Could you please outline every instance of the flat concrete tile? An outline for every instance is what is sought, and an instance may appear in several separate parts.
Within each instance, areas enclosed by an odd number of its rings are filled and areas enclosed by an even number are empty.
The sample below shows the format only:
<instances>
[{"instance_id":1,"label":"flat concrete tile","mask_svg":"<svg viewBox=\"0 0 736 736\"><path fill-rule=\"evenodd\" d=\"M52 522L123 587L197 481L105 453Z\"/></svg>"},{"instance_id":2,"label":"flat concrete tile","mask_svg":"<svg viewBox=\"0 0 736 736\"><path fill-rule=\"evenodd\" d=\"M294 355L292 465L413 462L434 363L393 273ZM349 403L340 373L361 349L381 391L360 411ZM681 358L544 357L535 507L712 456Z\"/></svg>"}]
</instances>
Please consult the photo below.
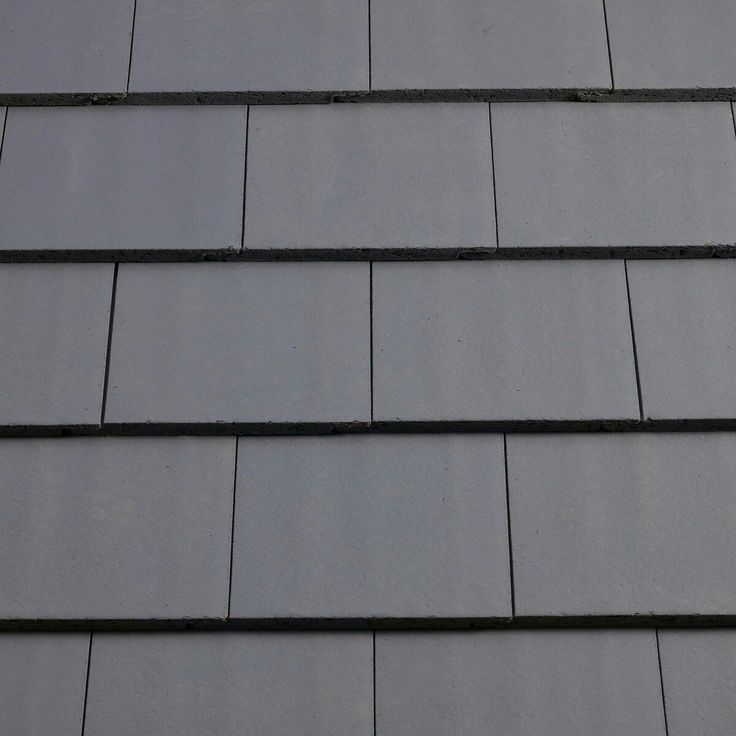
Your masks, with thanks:
<instances>
[{"instance_id":1,"label":"flat concrete tile","mask_svg":"<svg viewBox=\"0 0 736 736\"><path fill-rule=\"evenodd\" d=\"M490 136L487 104L447 104L263 106L250 109L245 234L245 246L257 248L329 248L495 246Z\"/></svg>"},{"instance_id":2,"label":"flat concrete tile","mask_svg":"<svg viewBox=\"0 0 736 736\"><path fill-rule=\"evenodd\" d=\"M623 263L611 261L527 261L523 262L408 263L376 263L373 270L374 354L374 398L376 420L489 420L638 418L639 413Z\"/></svg>"},{"instance_id":3,"label":"flat concrete tile","mask_svg":"<svg viewBox=\"0 0 736 736\"><path fill-rule=\"evenodd\" d=\"M736 416L736 326L733 315L736 310L736 262L728 260L710 261L672 261L637 261L628 263L633 318L645 416L653 418L730 418Z\"/></svg>"},{"instance_id":4,"label":"flat concrete tile","mask_svg":"<svg viewBox=\"0 0 736 736\"><path fill-rule=\"evenodd\" d=\"M223 617L227 611L235 440L231 438L147 438L0 439L0 504L3 509L0 520L0 618L140 618Z\"/></svg>"},{"instance_id":5,"label":"flat concrete tile","mask_svg":"<svg viewBox=\"0 0 736 736\"><path fill-rule=\"evenodd\" d=\"M719 736L736 732L736 632L732 629L704 629L691 631L681 630L660 630L659 636L663 683L668 719L669 736Z\"/></svg>"},{"instance_id":6,"label":"flat concrete tile","mask_svg":"<svg viewBox=\"0 0 736 736\"><path fill-rule=\"evenodd\" d=\"M656 614L719 614L736 612L736 569L733 564L733 550L736 543L736 506L733 499L733 480L736 475L736 435L726 433L638 434L608 435L510 435L508 442L510 512L513 549L516 612L523 615Z\"/></svg>"},{"instance_id":7,"label":"flat concrete tile","mask_svg":"<svg viewBox=\"0 0 736 736\"><path fill-rule=\"evenodd\" d=\"M0 723L4 734L12 735L55 736L80 736L82 723L89 644L89 634L0 633Z\"/></svg>"},{"instance_id":8,"label":"flat concrete tile","mask_svg":"<svg viewBox=\"0 0 736 736\"><path fill-rule=\"evenodd\" d=\"M611 86L603 5L585 0L500 0L490 3L482 0L412 0L372 0L372 77L374 89L429 88L534 88L607 87Z\"/></svg>"},{"instance_id":9,"label":"flat concrete tile","mask_svg":"<svg viewBox=\"0 0 736 736\"><path fill-rule=\"evenodd\" d=\"M263 734L322 736L329 734L373 735L372 638L370 633L262 633L222 632L218 633L98 634L94 636L85 736L131 736L135 734L176 734L180 736Z\"/></svg>"},{"instance_id":10,"label":"flat concrete tile","mask_svg":"<svg viewBox=\"0 0 736 736\"><path fill-rule=\"evenodd\" d=\"M376 702L377 732L383 736L411 734L443 736L495 734L589 736L629 736L633 734L664 736L665 732L654 631L579 630L575 631L509 631L376 633Z\"/></svg>"},{"instance_id":11,"label":"flat concrete tile","mask_svg":"<svg viewBox=\"0 0 736 736\"><path fill-rule=\"evenodd\" d=\"M205 0L138 0L131 73L131 91L236 91L367 90L369 82L369 33L368 5L362 0L279 0L263 2L243 2L239 0L219 0L216 4Z\"/></svg>"},{"instance_id":12,"label":"flat concrete tile","mask_svg":"<svg viewBox=\"0 0 736 736\"><path fill-rule=\"evenodd\" d=\"M106 419L112 422L186 422L349 421L370 419L370 342L369 265L365 263L212 263L208 264L121 264L119 272Z\"/></svg>"},{"instance_id":13,"label":"flat concrete tile","mask_svg":"<svg viewBox=\"0 0 736 736\"><path fill-rule=\"evenodd\" d=\"M4 0L0 7L0 93L64 93L87 92L126 92L134 0L55 0L50 4L44 0Z\"/></svg>"},{"instance_id":14,"label":"flat concrete tile","mask_svg":"<svg viewBox=\"0 0 736 736\"><path fill-rule=\"evenodd\" d=\"M736 243L736 151L733 122L728 103L646 103L589 105L546 103L492 104L499 233L501 247L580 246L680 246Z\"/></svg>"},{"instance_id":15,"label":"flat concrete tile","mask_svg":"<svg viewBox=\"0 0 736 736\"><path fill-rule=\"evenodd\" d=\"M508 616L511 612L503 450L501 436L440 435L393 435L314 438L241 438L237 480L231 611L232 617L281 617Z\"/></svg>"},{"instance_id":16,"label":"flat concrete tile","mask_svg":"<svg viewBox=\"0 0 736 736\"><path fill-rule=\"evenodd\" d=\"M113 264L1 264L0 269L0 365L0 424L13 425L42 424L98 424L101 414L113 272Z\"/></svg>"},{"instance_id":17,"label":"flat concrete tile","mask_svg":"<svg viewBox=\"0 0 736 736\"><path fill-rule=\"evenodd\" d=\"M0 224L0 249L132 249L239 248L241 238L245 121L245 110L241 107L196 106L172 107L138 107L14 108L8 113L0 174L0 201L4 209Z\"/></svg>"}]
</instances>

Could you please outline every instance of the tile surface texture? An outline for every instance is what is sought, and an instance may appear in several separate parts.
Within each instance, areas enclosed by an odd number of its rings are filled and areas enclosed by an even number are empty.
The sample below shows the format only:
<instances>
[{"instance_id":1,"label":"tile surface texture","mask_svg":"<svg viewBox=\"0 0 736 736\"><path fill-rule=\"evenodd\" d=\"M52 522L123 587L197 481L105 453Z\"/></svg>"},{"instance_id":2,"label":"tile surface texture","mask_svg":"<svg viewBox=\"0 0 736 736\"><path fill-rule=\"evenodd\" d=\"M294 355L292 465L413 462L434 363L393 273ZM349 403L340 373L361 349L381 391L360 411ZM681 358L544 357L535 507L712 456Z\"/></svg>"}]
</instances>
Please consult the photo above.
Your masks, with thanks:
<instances>
[{"instance_id":1,"label":"tile surface texture","mask_svg":"<svg viewBox=\"0 0 736 736\"><path fill-rule=\"evenodd\" d=\"M680 433L597 435L509 435L508 450L511 530L517 615L660 614L708 614L736 612L736 572L732 561L736 536L736 507L732 485L736 472L736 434L711 432L702 434Z\"/></svg>"},{"instance_id":2,"label":"tile surface texture","mask_svg":"<svg viewBox=\"0 0 736 736\"><path fill-rule=\"evenodd\" d=\"M370 342L369 265L365 263L226 263L196 264L121 264L119 272L106 419L111 422L186 422L349 421L370 419Z\"/></svg>"},{"instance_id":3,"label":"tile surface texture","mask_svg":"<svg viewBox=\"0 0 736 736\"><path fill-rule=\"evenodd\" d=\"M634 103L584 104L546 103L492 104L499 239L500 247L581 246L674 246L736 243L736 151L733 122L728 103Z\"/></svg>"},{"instance_id":4,"label":"tile surface texture","mask_svg":"<svg viewBox=\"0 0 736 736\"><path fill-rule=\"evenodd\" d=\"M88 249L231 248L240 246L242 213L245 109L241 107L198 106L164 107L82 107L12 108L8 114L0 172L0 199L3 215L0 219L0 249Z\"/></svg>"},{"instance_id":5,"label":"tile surface texture","mask_svg":"<svg viewBox=\"0 0 736 736\"><path fill-rule=\"evenodd\" d=\"M373 270L374 354L374 398L376 420L486 420L638 418L638 405L624 273L621 261L410 263L375 263Z\"/></svg>"},{"instance_id":6,"label":"tile surface texture","mask_svg":"<svg viewBox=\"0 0 736 736\"><path fill-rule=\"evenodd\" d=\"M338 248L495 246L490 138L487 104L377 104L252 107L249 128L245 246L263 248Z\"/></svg>"},{"instance_id":7,"label":"tile surface texture","mask_svg":"<svg viewBox=\"0 0 736 736\"><path fill-rule=\"evenodd\" d=\"M227 608L235 440L231 438L147 438L0 439L0 497L3 510L0 518L0 618L166 618L224 616Z\"/></svg>"},{"instance_id":8,"label":"tile surface texture","mask_svg":"<svg viewBox=\"0 0 736 736\"><path fill-rule=\"evenodd\" d=\"M231 613L232 617L508 616L511 612L502 436L445 435L435 436L392 435L315 438L242 438L239 447Z\"/></svg>"}]
</instances>

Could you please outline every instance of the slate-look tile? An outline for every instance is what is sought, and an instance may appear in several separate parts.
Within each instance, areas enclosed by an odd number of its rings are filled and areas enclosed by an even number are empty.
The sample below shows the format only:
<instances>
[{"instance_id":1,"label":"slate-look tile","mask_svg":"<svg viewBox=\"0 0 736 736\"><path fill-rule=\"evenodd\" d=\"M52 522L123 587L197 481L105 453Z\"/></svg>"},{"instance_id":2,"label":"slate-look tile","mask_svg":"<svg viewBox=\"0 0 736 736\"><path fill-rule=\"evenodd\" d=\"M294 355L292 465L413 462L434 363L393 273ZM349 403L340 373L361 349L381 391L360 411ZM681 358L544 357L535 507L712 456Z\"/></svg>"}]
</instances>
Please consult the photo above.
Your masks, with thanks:
<instances>
[{"instance_id":1,"label":"slate-look tile","mask_svg":"<svg viewBox=\"0 0 736 736\"><path fill-rule=\"evenodd\" d=\"M373 695L372 642L371 633L263 633L226 632L178 634L95 634L92 654L85 736L132 736L140 734L170 733L179 736L262 734L321 736L328 734L351 734L365 736L373 735Z\"/></svg>"},{"instance_id":2,"label":"slate-look tile","mask_svg":"<svg viewBox=\"0 0 736 736\"><path fill-rule=\"evenodd\" d=\"M0 268L0 401L0 424L12 425L41 424L96 424L100 422L113 272L112 264L2 264Z\"/></svg>"},{"instance_id":3,"label":"slate-look tile","mask_svg":"<svg viewBox=\"0 0 736 736\"><path fill-rule=\"evenodd\" d=\"M245 110L241 107L196 106L164 107L80 107L14 108L8 112L0 173L0 201L4 210L0 223L0 249L138 249L231 248L240 246L242 217Z\"/></svg>"},{"instance_id":4,"label":"slate-look tile","mask_svg":"<svg viewBox=\"0 0 736 736\"><path fill-rule=\"evenodd\" d=\"M590 630L586 631L523 631L376 633L376 702L377 732L383 736L418 734L425 736L478 736L489 734L591 736L628 736L632 734L665 735L654 632Z\"/></svg>"},{"instance_id":5,"label":"slate-look tile","mask_svg":"<svg viewBox=\"0 0 736 736\"><path fill-rule=\"evenodd\" d=\"M510 512L513 549L516 613L523 615L653 614L719 614L736 612L736 569L733 564L733 550L736 544L736 507L732 485L736 472L736 434L710 432L701 434L547 435L510 436L508 445Z\"/></svg>"},{"instance_id":6,"label":"slate-look tile","mask_svg":"<svg viewBox=\"0 0 736 736\"><path fill-rule=\"evenodd\" d=\"M239 0L219 0L216 4L205 0L138 0L131 74L131 91L246 90L272 91L335 90L367 90L369 81L368 6L363 0L276 0L268 2L243 2Z\"/></svg>"},{"instance_id":7,"label":"slate-look tile","mask_svg":"<svg viewBox=\"0 0 736 736\"><path fill-rule=\"evenodd\" d=\"M491 3L480 0L407 0L372 0L372 77L374 89L481 88L611 87L603 5L585 0L502 0Z\"/></svg>"},{"instance_id":8,"label":"slate-look tile","mask_svg":"<svg viewBox=\"0 0 736 736\"><path fill-rule=\"evenodd\" d=\"M81 732L90 634L0 633L0 730L9 736L79 736Z\"/></svg>"},{"instance_id":9,"label":"slate-look tile","mask_svg":"<svg viewBox=\"0 0 736 736\"><path fill-rule=\"evenodd\" d=\"M168 618L224 616L227 609L234 458L234 438L146 438L0 439L0 506L0 618Z\"/></svg>"},{"instance_id":10,"label":"slate-look tile","mask_svg":"<svg viewBox=\"0 0 736 736\"><path fill-rule=\"evenodd\" d=\"M245 246L257 248L329 248L495 246L490 138L487 104L442 104L278 106L252 107L249 128Z\"/></svg>"},{"instance_id":11,"label":"slate-look tile","mask_svg":"<svg viewBox=\"0 0 736 736\"><path fill-rule=\"evenodd\" d=\"M502 437L459 435L394 436L349 436L325 438L242 438L240 444L236 500L231 614L236 617L495 616L511 615Z\"/></svg>"},{"instance_id":12,"label":"slate-look tile","mask_svg":"<svg viewBox=\"0 0 736 736\"><path fill-rule=\"evenodd\" d=\"M619 103L588 105L546 102L492 105L499 236L500 247L579 246L674 246L736 243L736 148L731 114L728 103Z\"/></svg>"},{"instance_id":13,"label":"slate-look tile","mask_svg":"<svg viewBox=\"0 0 736 736\"><path fill-rule=\"evenodd\" d=\"M506 262L438 263L374 263L373 275L374 345L374 398L376 420L483 420L639 418L638 405L623 263L611 261Z\"/></svg>"}]
</instances>

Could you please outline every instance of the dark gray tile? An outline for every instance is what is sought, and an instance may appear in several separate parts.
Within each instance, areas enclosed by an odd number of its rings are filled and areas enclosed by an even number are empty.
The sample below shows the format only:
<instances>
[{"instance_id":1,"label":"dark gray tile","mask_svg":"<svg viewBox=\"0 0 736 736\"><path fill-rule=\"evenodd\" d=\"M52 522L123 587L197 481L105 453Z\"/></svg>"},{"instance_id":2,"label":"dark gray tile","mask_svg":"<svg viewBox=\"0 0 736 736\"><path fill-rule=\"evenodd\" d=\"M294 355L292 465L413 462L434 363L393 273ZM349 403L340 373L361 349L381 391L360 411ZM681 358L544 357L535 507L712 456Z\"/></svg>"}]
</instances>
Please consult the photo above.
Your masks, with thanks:
<instances>
[{"instance_id":1,"label":"dark gray tile","mask_svg":"<svg viewBox=\"0 0 736 736\"><path fill-rule=\"evenodd\" d=\"M502 437L494 436L450 435L394 435L315 438L242 438L240 444L236 500L231 614L235 617L509 616L511 612Z\"/></svg>"},{"instance_id":2,"label":"dark gray tile","mask_svg":"<svg viewBox=\"0 0 736 736\"><path fill-rule=\"evenodd\" d=\"M252 107L249 131L245 247L271 248L446 247L495 245L490 141L487 104L444 104L277 106Z\"/></svg>"},{"instance_id":3,"label":"dark gray tile","mask_svg":"<svg viewBox=\"0 0 736 736\"><path fill-rule=\"evenodd\" d=\"M81 732L89 642L89 634L0 633L0 725L4 734L19 736L79 736Z\"/></svg>"},{"instance_id":4,"label":"dark gray tile","mask_svg":"<svg viewBox=\"0 0 736 736\"><path fill-rule=\"evenodd\" d=\"M588 105L544 102L492 105L499 233L501 247L578 246L674 246L736 243L736 150L733 123L728 103L647 103Z\"/></svg>"},{"instance_id":5,"label":"dark gray tile","mask_svg":"<svg viewBox=\"0 0 736 736\"><path fill-rule=\"evenodd\" d=\"M607 435L510 435L508 449L511 527L512 531L516 612L523 615L654 614L731 614L736 612L736 569L733 564L733 550L736 543L736 507L733 502L733 480L736 475L736 435L726 433L636 434Z\"/></svg>"},{"instance_id":6,"label":"dark gray tile","mask_svg":"<svg viewBox=\"0 0 736 736\"><path fill-rule=\"evenodd\" d=\"M128 736L132 734L174 733L178 736L200 736L207 733L229 736L244 734L299 734L303 736L322 736L326 734L353 734L357 736L373 736L373 713L372 639L370 633L263 633L223 632L219 633L157 634L99 634L94 637L85 736Z\"/></svg>"},{"instance_id":7,"label":"dark gray tile","mask_svg":"<svg viewBox=\"0 0 736 736\"><path fill-rule=\"evenodd\" d=\"M0 175L0 200L4 210L0 223L0 249L86 249L231 248L240 246L242 213L245 110L241 107L190 106L186 107L135 107L13 108L8 114Z\"/></svg>"},{"instance_id":8,"label":"dark gray tile","mask_svg":"<svg viewBox=\"0 0 736 736\"><path fill-rule=\"evenodd\" d=\"M486 88L607 87L611 86L603 5L582 0L558 0L552 3L541 0L502 0L491 3L481 0L402 0L372 0L372 77L374 89L427 88Z\"/></svg>"},{"instance_id":9,"label":"dark gray tile","mask_svg":"<svg viewBox=\"0 0 736 736\"><path fill-rule=\"evenodd\" d=\"M367 263L215 263L207 264L121 264L119 273L106 419L112 422L137 421L185 422L348 421L370 419L370 342L369 267Z\"/></svg>"},{"instance_id":10,"label":"dark gray tile","mask_svg":"<svg viewBox=\"0 0 736 736\"><path fill-rule=\"evenodd\" d=\"M148 438L0 439L0 503L3 509L0 519L0 618L167 618L224 616L227 610L235 439L231 438Z\"/></svg>"},{"instance_id":11,"label":"dark gray tile","mask_svg":"<svg viewBox=\"0 0 736 736\"><path fill-rule=\"evenodd\" d=\"M33 424L96 424L100 422L113 272L113 264L2 264L0 268L0 371L0 424L18 425Z\"/></svg>"},{"instance_id":12,"label":"dark gray tile","mask_svg":"<svg viewBox=\"0 0 736 736\"><path fill-rule=\"evenodd\" d=\"M612 261L409 263L374 263L374 403L376 420L430 420L571 419L638 418L639 414L623 264Z\"/></svg>"},{"instance_id":13,"label":"dark gray tile","mask_svg":"<svg viewBox=\"0 0 736 736\"><path fill-rule=\"evenodd\" d=\"M376 689L377 733L386 736L409 734L444 736L492 734L590 736L665 735L654 631L581 630L577 631L511 631L376 633Z\"/></svg>"}]
</instances>

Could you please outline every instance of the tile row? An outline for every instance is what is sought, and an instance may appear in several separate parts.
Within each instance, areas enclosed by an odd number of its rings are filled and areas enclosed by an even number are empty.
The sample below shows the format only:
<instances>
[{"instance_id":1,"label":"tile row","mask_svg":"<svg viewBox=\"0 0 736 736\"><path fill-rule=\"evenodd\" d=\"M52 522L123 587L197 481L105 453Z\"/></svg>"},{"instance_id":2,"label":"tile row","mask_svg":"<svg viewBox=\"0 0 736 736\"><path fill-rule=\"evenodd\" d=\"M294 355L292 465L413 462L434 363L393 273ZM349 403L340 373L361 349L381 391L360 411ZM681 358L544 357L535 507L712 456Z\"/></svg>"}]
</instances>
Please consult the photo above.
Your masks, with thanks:
<instances>
[{"instance_id":1,"label":"tile row","mask_svg":"<svg viewBox=\"0 0 736 736\"><path fill-rule=\"evenodd\" d=\"M604 435L590 433L549 435L450 434L267 438L92 438L0 439L0 592L0 620L357 619L483 619L548 616L736 615L736 571L733 564L736 522L732 480L736 475L736 433L632 433Z\"/></svg>"},{"instance_id":2,"label":"tile row","mask_svg":"<svg viewBox=\"0 0 736 736\"><path fill-rule=\"evenodd\" d=\"M736 245L736 140L729 102L608 104L542 103L457 104L332 105L160 107L8 108L0 167L0 251L233 250L357 250L539 248L679 247Z\"/></svg>"}]
</instances>

